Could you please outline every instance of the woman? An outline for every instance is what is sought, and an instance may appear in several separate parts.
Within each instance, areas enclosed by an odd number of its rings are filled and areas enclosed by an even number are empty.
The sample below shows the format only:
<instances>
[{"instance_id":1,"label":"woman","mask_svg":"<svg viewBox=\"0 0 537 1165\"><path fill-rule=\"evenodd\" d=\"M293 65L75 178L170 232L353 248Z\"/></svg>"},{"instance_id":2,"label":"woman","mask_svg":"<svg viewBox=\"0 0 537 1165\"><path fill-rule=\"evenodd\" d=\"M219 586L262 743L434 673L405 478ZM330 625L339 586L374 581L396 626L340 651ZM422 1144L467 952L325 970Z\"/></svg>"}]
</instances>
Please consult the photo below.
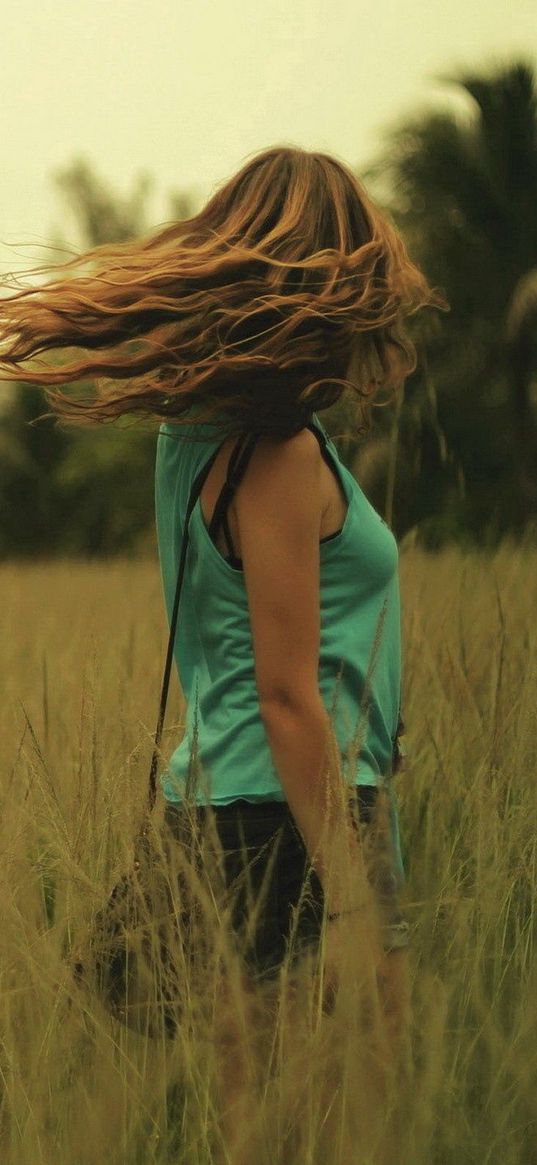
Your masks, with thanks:
<instances>
[{"instance_id":1,"label":"woman","mask_svg":"<svg viewBox=\"0 0 537 1165\"><path fill-rule=\"evenodd\" d=\"M372 400L382 386L399 393L415 362L415 351L403 328L405 317L423 306L444 304L409 259L401 239L347 167L330 155L278 146L256 155L214 194L200 213L135 242L100 246L61 266L62 275L45 286L20 291L1 302L2 369L44 387L53 412L68 423L100 423L132 412L160 420L156 465L156 520L166 608L171 612L188 495L199 469L214 457L189 526L189 563L182 596L175 657L188 708L186 733L161 776L168 826L179 839L186 836L187 800L202 834L209 818L217 825L228 886L240 885L246 859L250 897L237 893L233 921L244 959L244 982L276 980L286 955L295 958L318 941L325 916L325 987L337 985L339 946L357 922L362 846L382 790L389 797L389 840L381 829L371 870L382 923L375 962L388 1008L403 999L408 924L397 900L404 878L392 776L397 763L401 704L400 613L396 541L340 459L318 416L346 393L356 412L355 433L367 432ZM84 349L82 359L38 369L22 365L38 353L66 347ZM99 373L97 400L78 400L50 387ZM253 936L246 942L246 916L263 883L266 892Z\"/></svg>"}]
</instances>

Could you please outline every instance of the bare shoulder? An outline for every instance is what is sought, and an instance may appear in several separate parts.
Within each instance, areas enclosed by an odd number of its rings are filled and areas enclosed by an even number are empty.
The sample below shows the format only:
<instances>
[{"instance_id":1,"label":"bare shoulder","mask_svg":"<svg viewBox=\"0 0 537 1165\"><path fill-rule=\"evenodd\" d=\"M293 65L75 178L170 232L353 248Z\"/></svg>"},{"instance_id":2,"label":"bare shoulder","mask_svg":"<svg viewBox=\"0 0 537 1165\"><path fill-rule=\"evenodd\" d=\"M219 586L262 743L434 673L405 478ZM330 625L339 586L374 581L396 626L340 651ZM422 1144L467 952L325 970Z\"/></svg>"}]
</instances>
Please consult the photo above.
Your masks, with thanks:
<instances>
[{"instance_id":1,"label":"bare shoulder","mask_svg":"<svg viewBox=\"0 0 537 1165\"><path fill-rule=\"evenodd\" d=\"M283 487L291 488L305 481L305 476L315 477L321 462L319 446L314 434L309 429L305 429L290 438L261 437L255 447L248 466L247 473L250 487L255 490L270 482L271 489L278 489L278 482Z\"/></svg>"},{"instance_id":2,"label":"bare shoulder","mask_svg":"<svg viewBox=\"0 0 537 1165\"><path fill-rule=\"evenodd\" d=\"M284 698L311 701L318 693L317 677L320 615L319 579L319 538L321 522L321 455L315 435L306 429L287 439L262 438L255 450L236 498L236 512L239 525L245 585L249 604L259 698L263 704Z\"/></svg>"},{"instance_id":3,"label":"bare shoulder","mask_svg":"<svg viewBox=\"0 0 537 1165\"><path fill-rule=\"evenodd\" d=\"M280 528L294 526L294 536L300 523L319 527L321 518L320 507L321 456L317 440L311 430L305 429L295 435L284 439L264 436L260 438L252 454L245 473L243 489L238 491L236 498L236 512L241 531L241 538L246 525L253 537L261 517L273 521Z\"/></svg>"}]
</instances>

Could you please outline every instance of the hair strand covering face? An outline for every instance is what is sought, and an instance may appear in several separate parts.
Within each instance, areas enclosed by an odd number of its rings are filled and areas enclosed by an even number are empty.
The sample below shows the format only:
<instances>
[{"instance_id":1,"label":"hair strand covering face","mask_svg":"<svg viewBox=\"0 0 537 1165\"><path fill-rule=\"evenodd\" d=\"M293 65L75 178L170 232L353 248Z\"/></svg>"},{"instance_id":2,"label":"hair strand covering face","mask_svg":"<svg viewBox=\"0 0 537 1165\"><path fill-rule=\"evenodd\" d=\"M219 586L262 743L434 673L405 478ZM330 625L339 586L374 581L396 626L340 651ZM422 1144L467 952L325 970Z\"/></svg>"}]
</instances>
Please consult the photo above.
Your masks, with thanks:
<instances>
[{"instance_id":1,"label":"hair strand covering face","mask_svg":"<svg viewBox=\"0 0 537 1165\"><path fill-rule=\"evenodd\" d=\"M100 245L57 266L35 268L32 274L54 271L55 277L40 286L32 285L0 299L0 379L20 379L43 387L53 414L66 424L96 425L130 414L178 424L211 422L230 435L248 431L288 437L302 428L314 413L334 405L346 390L352 392L368 423L370 403L381 386L397 389L416 366L416 350L404 330L405 319L425 305L447 310L447 304L410 259L395 226L374 205L350 169L330 155L284 146L261 151L215 192L200 213L134 241ZM95 380L93 397L74 396L72 384L84 378ZM77 359L67 359L63 349L76 349Z\"/></svg>"}]
</instances>

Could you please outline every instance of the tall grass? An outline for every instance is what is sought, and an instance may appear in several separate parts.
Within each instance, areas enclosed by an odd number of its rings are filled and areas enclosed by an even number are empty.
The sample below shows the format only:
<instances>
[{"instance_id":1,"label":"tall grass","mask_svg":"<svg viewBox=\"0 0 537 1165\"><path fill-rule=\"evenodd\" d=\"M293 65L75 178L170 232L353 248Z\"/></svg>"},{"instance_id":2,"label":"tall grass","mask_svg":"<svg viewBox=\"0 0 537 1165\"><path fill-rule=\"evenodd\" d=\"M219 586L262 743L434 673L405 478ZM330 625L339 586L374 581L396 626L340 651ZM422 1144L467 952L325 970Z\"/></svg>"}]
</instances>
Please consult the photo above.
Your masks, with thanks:
<instances>
[{"instance_id":1,"label":"tall grass","mask_svg":"<svg viewBox=\"0 0 537 1165\"><path fill-rule=\"evenodd\" d=\"M258 1019L243 1031L252 1048L251 1119L260 1129L256 1161L372 1165L532 1165L537 1162L537 970L536 957L537 845L537 555L506 542L491 558L448 550L432 558L411 547L401 554L404 655L404 711L408 729L409 768L396 777L407 884L405 905L411 922L412 1025L409 1045L379 1114L370 1100L375 1061L348 982L331 1016L318 1015L311 972L305 963L292 1031L281 999L258 1000ZM1 737L0 1076L0 1160L7 1165L138 1165L227 1161L212 1041L217 1005L189 984L190 1006L175 1040L144 1037L117 1024L91 995L75 987L65 958L127 862L144 802L167 634L157 563L155 562L4 564L0 570L2 707ZM174 675L162 748L168 755L182 734L184 709ZM382 1139L388 1124L397 1149L387 1151Z\"/></svg>"}]
</instances>

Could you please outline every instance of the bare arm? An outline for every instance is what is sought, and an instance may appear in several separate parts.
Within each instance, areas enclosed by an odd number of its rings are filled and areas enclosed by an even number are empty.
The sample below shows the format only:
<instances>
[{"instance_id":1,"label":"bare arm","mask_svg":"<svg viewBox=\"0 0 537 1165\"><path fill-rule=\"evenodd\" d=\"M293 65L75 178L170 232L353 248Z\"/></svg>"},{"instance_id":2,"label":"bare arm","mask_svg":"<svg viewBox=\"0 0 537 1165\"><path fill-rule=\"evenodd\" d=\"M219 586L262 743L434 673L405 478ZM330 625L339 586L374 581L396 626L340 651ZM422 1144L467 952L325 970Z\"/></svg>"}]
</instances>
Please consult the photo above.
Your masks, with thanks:
<instances>
[{"instance_id":1,"label":"bare arm","mask_svg":"<svg viewBox=\"0 0 537 1165\"><path fill-rule=\"evenodd\" d=\"M256 449L235 500L250 615L260 709L274 761L292 813L321 882L330 911L354 904L359 898L361 859L358 840L349 820L337 746L318 686L320 635L320 561L319 542L321 523L320 466L321 457L316 438L307 429L284 442L265 438Z\"/></svg>"}]
</instances>

